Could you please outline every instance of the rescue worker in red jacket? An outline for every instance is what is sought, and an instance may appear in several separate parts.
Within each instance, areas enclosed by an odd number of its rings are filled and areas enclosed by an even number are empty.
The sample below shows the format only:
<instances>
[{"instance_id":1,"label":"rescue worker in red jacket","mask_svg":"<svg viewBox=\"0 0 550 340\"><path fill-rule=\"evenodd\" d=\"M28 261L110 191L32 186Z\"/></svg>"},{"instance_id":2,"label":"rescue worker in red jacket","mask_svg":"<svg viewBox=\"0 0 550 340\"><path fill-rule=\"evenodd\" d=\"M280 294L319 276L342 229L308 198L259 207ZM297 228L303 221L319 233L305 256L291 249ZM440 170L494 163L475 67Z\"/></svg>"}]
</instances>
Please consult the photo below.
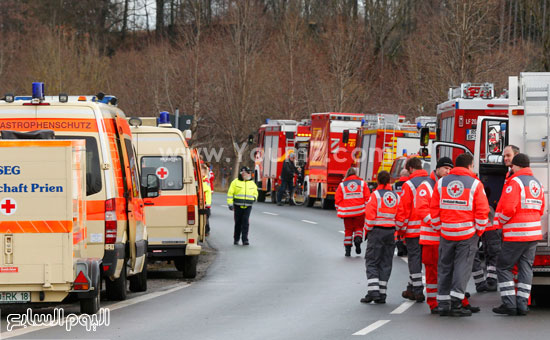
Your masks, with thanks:
<instances>
[{"instance_id":1,"label":"rescue worker in red jacket","mask_svg":"<svg viewBox=\"0 0 550 340\"><path fill-rule=\"evenodd\" d=\"M492 309L496 314L519 315L526 315L529 311L528 306L533 274L532 270L537 242L542 239L541 224L541 217L544 213L545 205L544 189L541 184L533 175L530 165L529 157L525 154L519 153L513 158L512 163L513 174L507 181L506 189L501 198L502 208L499 218L499 223L502 229L503 240L501 252L497 261L498 284L503 305ZM514 283L512 269L516 262L518 267L518 280L517 287Z\"/></svg>"},{"instance_id":2,"label":"rescue worker in red jacket","mask_svg":"<svg viewBox=\"0 0 550 340\"><path fill-rule=\"evenodd\" d=\"M339 185L335 195L335 206L337 210L337 216L344 219L345 233L344 237L345 257L351 256L352 240L355 245L357 254L361 254L361 245L363 238L365 207L369 197L370 191L365 181L357 176L356 169L352 167L348 169L346 176L343 181Z\"/></svg>"},{"instance_id":3,"label":"rescue worker in red jacket","mask_svg":"<svg viewBox=\"0 0 550 340\"><path fill-rule=\"evenodd\" d=\"M472 311L463 307L462 302L465 297L465 291L472 269L474 257L477 251L477 245L479 238L488 222L489 207L482 183L477 178L473 172L473 156L467 152L457 157L455 166L448 175L439 180L433 193L430 205L430 214L432 221L432 226L441 236L440 240L438 266L438 299L439 312L440 316L471 316Z\"/></svg>"},{"instance_id":4,"label":"rescue worker in red jacket","mask_svg":"<svg viewBox=\"0 0 550 340\"><path fill-rule=\"evenodd\" d=\"M404 183L408 181L410 175L407 169L403 168L400 173L400 177L392 186L393 189L400 197L402 193L402 187ZM407 256L407 252L406 247L401 239L398 236L396 232L396 240L397 256Z\"/></svg>"},{"instance_id":5,"label":"rescue worker in red jacket","mask_svg":"<svg viewBox=\"0 0 550 340\"><path fill-rule=\"evenodd\" d=\"M363 303L369 303L373 301L380 304L386 303L387 283L391 274L393 257L395 246L394 236L395 232L395 216L400 197L394 192L393 192L389 183L390 179L390 174L386 171L382 171L377 175L378 187L371 195L366 208L365 221L366 231L368 238L365 260L367 283L367 295L359 301Z\"/></svg>"},{"instance_id":6,"label":"rescue worker in red jacket","mask_svg":"<svg viewBox=\"0 0 550 340\"><path fill-rule=\"evenodd\" d=\"M429 178L427 172L422 167L422 163L420 158L415 157L407 160L405 167L410 173L409 179L403 186L403 191L397 211L396 216L396 225L399 237L404 237L407 250L409 274L410 274L410 280L406 290L402 292L402 296L411 300L415 300L418 302L423 302L425 298L423 293L422 272L422 253L419 241L421 223L421 219L415 210L416 204L415 200L417 189L423 182Z\"/></svg>"}]
</instances>

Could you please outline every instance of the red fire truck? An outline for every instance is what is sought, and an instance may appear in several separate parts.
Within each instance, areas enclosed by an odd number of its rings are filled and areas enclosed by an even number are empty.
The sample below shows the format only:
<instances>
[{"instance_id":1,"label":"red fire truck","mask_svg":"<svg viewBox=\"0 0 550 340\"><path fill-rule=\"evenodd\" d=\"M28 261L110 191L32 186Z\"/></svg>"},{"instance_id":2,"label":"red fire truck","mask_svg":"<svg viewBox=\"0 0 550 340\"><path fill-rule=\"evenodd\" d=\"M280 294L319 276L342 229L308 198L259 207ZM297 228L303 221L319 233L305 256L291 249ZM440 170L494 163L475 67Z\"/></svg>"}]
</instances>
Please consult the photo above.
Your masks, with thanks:
<instances>
[{"instance_id":1,"label":"red fire truck","mask_svg":"<svg viewBox=\"0 0 550 340\"><path fill-rule=\"evenodd\" d=\"M480 116L487 116L506 117L508 113L508 98L495 98L494 85L490 83L478 84L464 83L459 87L449 89L447 101L437 106L437 140L444 142L448 142L460 144L468 148L470 152L474 153L474 146L476 138L477 124L477 118ZM462 151L444 146L440 148L437 159L441 157L445 156L455 159Z\"/></svg>"},{"instance_id":2,"label":"red fire truck","mask_svg":"<svg viewBox=\"0 0 550 340\"><path fill-rule=\"evenodd\" d=\"M258 188L258 202L264 202L267 195L271 195L272 202L276 204L276 192L280 184L280 177L283 163L289 153L294 152L298 123L294 120L269 120L261 126L258 132L258 145L255 157L255 178Z\"/></svg>"},{"instance_id":3,"label":"red fire truck","mask_svg":"<svg viewBox=\"0 0 550 340\"><path fill-rule=\"evenodd\" d=\"M371 184L376 182L378 173L383 170L389 171L396 160L399 156L414 153L420 148L419 137L419 128L430 124L435 124L435 117L426 117L428 116L417 117L414 124L405 122L405 117L397 114L368 114L363 120L358 139L358 149L360 152L354 155L359 172L359 176ZM430 132L430 140L435 139L435 132Z\"/></svg>"},{"instance_id":4,"label":"red fire truck","mask_svg":"<svg viewBox=\"0 0 550 340\"><path fill-rule=\"evenodd\" d=\"M334 196L337 188L347 170L353 163L352 152L356 146L357 134L361 124L364 114L352 113L330 113L315 113L311 115L311 136L309 150L309 162L304 182L304 191L306 195L306 205L312 207L316 200L320 198L323 209L331 209L334 205Z\"/></svg>"}]
</instances>

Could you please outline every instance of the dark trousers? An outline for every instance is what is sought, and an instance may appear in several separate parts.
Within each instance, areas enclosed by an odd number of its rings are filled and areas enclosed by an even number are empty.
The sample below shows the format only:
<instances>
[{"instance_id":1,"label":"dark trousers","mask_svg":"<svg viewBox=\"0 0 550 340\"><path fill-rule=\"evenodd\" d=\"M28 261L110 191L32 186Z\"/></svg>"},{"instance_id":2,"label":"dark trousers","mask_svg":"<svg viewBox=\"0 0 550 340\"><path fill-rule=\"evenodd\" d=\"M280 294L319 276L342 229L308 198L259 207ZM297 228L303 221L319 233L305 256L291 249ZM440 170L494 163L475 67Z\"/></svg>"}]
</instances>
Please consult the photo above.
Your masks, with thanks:
<instances>
[{"instance_id":1,"label":"dark trousers","mask_svg":"<svg viewBox=\"0 0 550 340\"><path fill-rule=\"evenodd\" d=\"M249 223L249 219L251 212L252 208L251 206L243 208L239 206L234 206L234 219L235 223L234 230L234 242L238 242L242 234L242 242L248 242Z\"/></svg>"},{"instance_id":2,"label":"dark trousers","mask_svg":"<svg viewBox=\"0 0 550 340\"><path fill-rule=\"evenodd\" d=\"M394 238L395 228L375 227L367 233L368 239L365 260L367 280L367 285L368 295L375 297L386 297L387 283L391 275L395 243Z\"/></svg>"},{"instance_id":3,"label":"dark trousers","mask_svg":"<svg viewBox=\"0 0 550 340\"><path fill-rule=\"evenodd\" d=\"M206 220L205 233L207 236L210 232L209 218L211 214L211 208L206 208L207 213L206 214Z\"/></svg>"},{"instance_id":4,"label":"dark trousers","mask_svg":"<svg viewBox=\"0 0 550 340\"><path fill-rule=\"evenodd\" d=\"M532 266L534 261L537 241L521 242L505 242L502 243L502 250L497 261L497 268L498 284L502 301L505 306L512 309L517 308L523 310L527 310L529 297L530 296L533 273ZM514 282L514 277L512 270L517 263L518 273L517 286Z\"/></svg>"},{"instance_id":5,"label":"dark trousers","mask_svg":"<svg viewBox=\"0 0 550 340\"><path fill-rule=\"evenodd\" d=\"M438 298L439 307L444 310L450 309L451 305L455 307L460 307L465 296L465 290L472 271L474 258L476 254L479 237L475 235L469 239L457 241L450 241L441 236L439 249L438 272Z\"/></svg>"},{"instance_id":6,"label":"dark trousers","mask_svg":"<svg viewBox=\"0 0 550 340\"><path fill-rule=\"evenodd\" d=\"M407 252L408 259L409 277L409 282L412 287L413 293L418 295L423 293L422 272L422 247L419 243L419 236L414 238L406 238L405 241ZM406 288L409 289L410 287Z\"/></svg>"},{"instance_id":7,"label":"dark trousers","mask_svg":"<svg viewBox=\"0 0 550 340\"><path fill-rule=\"evenodd\" d=\"M293 185L293 181L291 180L289 181L282 181L277 194L277 202L283 203L285 202L281 202L282 199L285 191L288 189L290 195L291 193L292 195Z\"/></svg>"}]
</instances>

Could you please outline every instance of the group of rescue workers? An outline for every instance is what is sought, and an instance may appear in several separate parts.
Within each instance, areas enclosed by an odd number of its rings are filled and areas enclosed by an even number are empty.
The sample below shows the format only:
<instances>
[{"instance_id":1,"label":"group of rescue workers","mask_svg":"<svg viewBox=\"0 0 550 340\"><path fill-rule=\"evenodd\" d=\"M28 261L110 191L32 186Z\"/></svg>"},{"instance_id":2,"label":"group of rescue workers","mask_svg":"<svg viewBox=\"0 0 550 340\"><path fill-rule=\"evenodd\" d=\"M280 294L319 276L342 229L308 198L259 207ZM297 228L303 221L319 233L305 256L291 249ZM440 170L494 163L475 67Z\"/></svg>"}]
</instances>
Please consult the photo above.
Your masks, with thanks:
<instances>
[{"instance_id":1,"label":"group of rescue workers","mask_svg":"<svg viewBox=\"0 0 550 340\"><path fill-rule=\"evenodd\" d=\"M371 193L365 181L357 176L355 168L350 168L337 190L335 200L338 216L344 219L345 231L344 244L346 256L350 256L353 243L357 254L361 254L361 246L364 236L367 240L365 260L368 293L360 301L364 303L385 303L388 283L391 274L393 257L397 240L403 240L408 259L409 279L407 287L401 294L405 298L419 302L426 300L432 313L444 316L469 316L481 310L469 303L466 287L472 272L478 292L499 290L502 302L500 306L493 308L493 313L509 315L527 315L533 274L532 269L537 241L542 239L541 220L545 206L544 192L541 183L533 176L528 155L520 153L517 147L510 145L503 150L503 161L509 169L500 200L495 208L489 204L485 188L473 171L473 155L466 153L459 155L454 162L448 157L440 158L434 171L430 174L425 171L419 158L410 158L405 165L409 177L400 179L402 185L391 187L389 172L381 171L377 177L378 187ZM427 300L423 293L422 265L424 263ZM481 240L487 276L482 266L479 244Z\"/></svg>"}]
</instances>

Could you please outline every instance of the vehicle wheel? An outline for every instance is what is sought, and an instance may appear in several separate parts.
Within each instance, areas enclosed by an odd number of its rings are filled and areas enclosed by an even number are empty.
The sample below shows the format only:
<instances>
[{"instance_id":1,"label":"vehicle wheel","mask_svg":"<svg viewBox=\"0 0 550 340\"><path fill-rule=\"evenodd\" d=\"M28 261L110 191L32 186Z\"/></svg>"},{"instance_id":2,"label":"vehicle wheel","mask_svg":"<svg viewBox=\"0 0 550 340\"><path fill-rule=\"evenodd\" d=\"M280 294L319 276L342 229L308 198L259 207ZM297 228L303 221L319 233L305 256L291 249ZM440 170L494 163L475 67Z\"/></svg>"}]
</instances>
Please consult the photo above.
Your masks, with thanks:
<instances>
[{"instance_id":1,"label":"vehicle wheel","mask_svg":"<svg viewBox=\"0 0 550 340\"><path fill-rule=\"evenodd\" d=\"M184 271L184 258L185 256L181 257L179 257L174 259L174 264L175 268L179 271Z\"/></svg>"},{"instance_id":2,"label":"vehicle wheel","mask_svg":"<svg viewBox=\"0 0 550 340\"><path fill-rule=\"evenodd\" d=\"M277 203L277 191L271 191L271 202L273 203Z\"/></svg>"},{"instance_id":3,"label":"vehicle wheel","mask_svg":"<svg viewBox=\"0 0 550 340\"><path fill-rule=\"evenodd\" d=\"M326 210L333 209L334 207L334 201L329 199L323 198L325 199L321 199L321 201L322 209Z\"/></svg>"},{"instance_id":4,"label":"vehicle wheel","mask_svg":"<svg viewBox=\"0 0 550 340\"><path fill-rule=\"evenodd\" d=\"M129 287L130 291L135 292L143 292L147 290L147 256L145 256L145 263L144 263L142 271L138 274L134 275L129 278L130 283Z\"/></svg>"},{"instance_id":5,"label":"vehicle wheel","mask_svg":"<svg viewBox=\"0 0 550 340\"><path fill-rule=\"evenodd\" d=\"M262 190L259 190L258 193L258 197L257 201L260 202L265 202L266 194L266 192Z\"/></svg>"},{"instance_id":6,"label":"vehicle wheel","mask_svg":"<svg viewBox=\"0 0 550 340\"><path fill-rule=\"evenodd\" d=\"M80 300L80 310L81 314L86 314L91 315L95 314L99 311L100 307L100 300L101 296L100 291L101 291L100 287L96 287L96 292L95 297L83 299Z\"/></svg>"},{"instance_id":7,"label":"vehicle wheel","mask_svg":"<svg viewBox=\"0 0 550 340\"><path fill-rule=\"evenodd\" d=\"M190 279L195 278L197 273L198 255L194 256L187 256L183 257L183 270L181 270L184 278Z\"/></svg>"},{"instance_id":8,"label":"vehicle wheel","mask_svg":"<svg viewBox=\"0 0 550 340\"><path fill-rule=\"evenodd\" d=\"M127 286L126 265L124 265L119 278L114 281L109 278L105 278L106 290L107 297L109 300L120 301L127 299L127 289L126 291Z\"/></svg>"}]
</instances>

